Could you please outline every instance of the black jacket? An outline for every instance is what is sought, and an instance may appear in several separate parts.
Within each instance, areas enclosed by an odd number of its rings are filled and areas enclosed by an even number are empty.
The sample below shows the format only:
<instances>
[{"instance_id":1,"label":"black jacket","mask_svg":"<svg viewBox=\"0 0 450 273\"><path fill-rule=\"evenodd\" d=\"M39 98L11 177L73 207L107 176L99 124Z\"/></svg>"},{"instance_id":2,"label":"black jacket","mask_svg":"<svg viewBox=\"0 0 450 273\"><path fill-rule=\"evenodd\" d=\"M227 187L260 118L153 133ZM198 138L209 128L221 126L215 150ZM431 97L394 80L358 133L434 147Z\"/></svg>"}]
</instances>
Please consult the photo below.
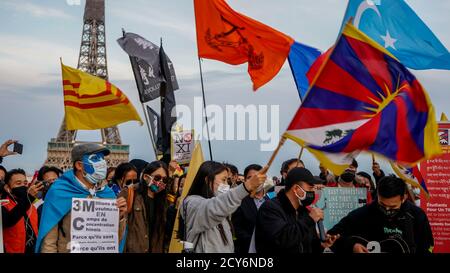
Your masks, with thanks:
<instances>
[{"instance_id":1,"label":"black jacket","mask_svg":"<svg viewBox=\"0 0 450 273\"><path fill-rule=\"evenodd\" d=\"M434 245L433 237L430 225L427 217L423 210L407 200L402 206L399 214L392 220L388 220L379 209L377 201L371 204L352 211L328 232L330 234L340 234L341 238L335 243L332 249L336 252L352 253L354 244L359 243L365 246L371 241L375 241L381 243L381 252L402 253L417 253L422 254L430 252L430 248Z\"/></svg>"},{"instance_id":2,"label":"black jacket","mask_svg":"<svg viewBox=\"0 0 450 273\"><path fill-rule=\"evenodd\" d=\"M296 212L286 195L285 190L281 190L278 194L276 198L265 202L261 207L258 212L256 227L255 240L256 250L258 254L280 254L317 253L323 252L316 230L316 225L313 219L309 215L309 211L301 205Z\"/></svg>"},{"instance_id":3,"label":"black jacket","mask_svg":"<svg viewBox=\"0 0 450 273\"><path fill-rule=\"evenodd\" d=\"M255 228L258 209L257 208L254 199L249 196L243 199L241 205L232 216L232 221L236 239L235 242L235 252L243 254L248 253L253 233ZM269 199L265 197L266 201Z\"/></svg>"}]
</instances>

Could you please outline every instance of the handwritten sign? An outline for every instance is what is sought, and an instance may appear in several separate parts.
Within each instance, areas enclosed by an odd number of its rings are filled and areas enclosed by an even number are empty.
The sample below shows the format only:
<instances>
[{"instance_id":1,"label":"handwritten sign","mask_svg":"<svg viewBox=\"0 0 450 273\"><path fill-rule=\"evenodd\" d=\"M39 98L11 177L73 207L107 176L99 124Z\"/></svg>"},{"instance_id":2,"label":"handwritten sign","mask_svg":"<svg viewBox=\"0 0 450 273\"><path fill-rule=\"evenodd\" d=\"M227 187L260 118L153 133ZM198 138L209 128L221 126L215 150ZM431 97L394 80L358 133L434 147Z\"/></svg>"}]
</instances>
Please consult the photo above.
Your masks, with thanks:
<instances>
[{"instance_id":1,"label":"handwritten sign","mask_svg":"<svg viewBox=\"0 0 450 273\"><path fill-rule=\"evenodd\" d=\"M320 198L315 206L324 210L324 228L327 230L331 229L336 224L350 212L367 204L367 188L341 188L327 187L322 190L320 194Z\"/></svg>"},{"instance_id":2,"label":"handwritten sign","mask_svg":"<svg viewBox=\"0 0 450 273\"><path fill-rule=\"evenodd\" d=\"M119 251L118 239L119 219L119 211L116 205L116 200L108 199L90 199L72 198L71 223L71 253L118 253Z\"/></svg>"},{"instance_id":3,"label":"handwritten sign","mask_svg":"<svg viewBox=\"0 0 450 273\"><path fill-rule=\"evenodd\" d=\"M189 131L173 132L171 134L172 137L171 142L171 154L172 160L174 160L181 165L189 163L192 156L192 151L193 153L195 143L194 138L194 129Z\"/></svg>"}]
</instances>

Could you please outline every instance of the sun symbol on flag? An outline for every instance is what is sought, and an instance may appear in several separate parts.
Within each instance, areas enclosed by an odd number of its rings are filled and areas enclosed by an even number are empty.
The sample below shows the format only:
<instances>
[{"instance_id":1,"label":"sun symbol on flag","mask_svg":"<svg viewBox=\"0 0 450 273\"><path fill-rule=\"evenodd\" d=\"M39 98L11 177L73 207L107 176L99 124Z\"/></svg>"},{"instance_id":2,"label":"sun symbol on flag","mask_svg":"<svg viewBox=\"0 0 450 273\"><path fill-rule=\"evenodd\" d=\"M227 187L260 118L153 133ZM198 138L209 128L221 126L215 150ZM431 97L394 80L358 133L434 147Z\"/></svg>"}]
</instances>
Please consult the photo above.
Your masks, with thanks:
<instances>
[{"instance_id":1,"label":"sun symbol on flag","mask_svg":"<svg viewBox=\"0 0 450 273\"><path fill-rule=\"evenodd\" d=\"M400 86L400 82L399 84L400 79L398 79L397 87L395 92L394 92L389 88L387 84L385 84L385 90L384 94L381 92L377 92L379 96L379 100L376 100L372 98L368 98L375 104L375 107L364 107L365 109L373 112L373 114L365 115L364 116L364 117L371 118L377 115L378 114L385 108L397 97L400 92L406 88L407 88L407 84L404 84Z\"/></svg>"}]
</instances>

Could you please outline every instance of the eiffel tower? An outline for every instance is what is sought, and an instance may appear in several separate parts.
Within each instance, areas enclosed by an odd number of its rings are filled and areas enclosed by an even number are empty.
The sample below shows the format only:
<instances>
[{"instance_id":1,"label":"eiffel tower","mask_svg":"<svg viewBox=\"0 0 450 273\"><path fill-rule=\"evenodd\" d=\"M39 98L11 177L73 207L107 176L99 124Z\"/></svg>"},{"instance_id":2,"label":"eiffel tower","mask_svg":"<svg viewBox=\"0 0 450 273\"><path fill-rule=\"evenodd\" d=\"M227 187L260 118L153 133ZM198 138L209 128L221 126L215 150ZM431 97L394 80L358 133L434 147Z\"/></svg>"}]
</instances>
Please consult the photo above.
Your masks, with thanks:
<instances>
[{"instance_id":1,"label":"eiffel tower","mask_svg":"<svg viewBox=\"0 0 450 273\"><path fill-rule=\"evenodd\" d=\"M108 75L106 51L105 18L105 0L86 0L84 16L84 20L78 65L78 69L104 79L108 80ZM72 168L71 153L73 146L83 142L76 141L77 131L67 131L64 118L56 139L52 139L48 144L46 166L54 166L64 170ZM102 144L106 146L111 150L111 154L105 159L108 161L108 166L116 166L121 163L129 160L129 146L122 143L119 131L117 127L111 127L113 128L101 129Z\"/></svg>"}]
</instances>

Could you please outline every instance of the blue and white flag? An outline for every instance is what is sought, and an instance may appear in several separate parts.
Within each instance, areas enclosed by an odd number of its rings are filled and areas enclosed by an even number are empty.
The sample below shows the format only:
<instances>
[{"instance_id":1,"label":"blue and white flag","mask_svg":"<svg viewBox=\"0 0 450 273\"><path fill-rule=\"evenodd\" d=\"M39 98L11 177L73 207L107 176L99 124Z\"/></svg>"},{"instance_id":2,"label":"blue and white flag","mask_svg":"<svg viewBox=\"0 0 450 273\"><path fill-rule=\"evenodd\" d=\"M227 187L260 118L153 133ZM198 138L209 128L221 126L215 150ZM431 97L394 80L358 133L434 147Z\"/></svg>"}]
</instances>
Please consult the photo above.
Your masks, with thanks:
<instances>
[{"instance_id":1,"label":"blue and white flag","mask_svg":"<svg viewBox=\"0 0 450 273\"><path fill-rule=\"evenodd\" d=\"M362 31L388 50L406 66L410 68L418 70L433 69L441 69L450 70L450 53L428 27L404 0L349 0L348 7L344 19L343 26L353 17L353 24ZM433 5L432 1L426 1Z\"/></svg>"}]
</instances>

